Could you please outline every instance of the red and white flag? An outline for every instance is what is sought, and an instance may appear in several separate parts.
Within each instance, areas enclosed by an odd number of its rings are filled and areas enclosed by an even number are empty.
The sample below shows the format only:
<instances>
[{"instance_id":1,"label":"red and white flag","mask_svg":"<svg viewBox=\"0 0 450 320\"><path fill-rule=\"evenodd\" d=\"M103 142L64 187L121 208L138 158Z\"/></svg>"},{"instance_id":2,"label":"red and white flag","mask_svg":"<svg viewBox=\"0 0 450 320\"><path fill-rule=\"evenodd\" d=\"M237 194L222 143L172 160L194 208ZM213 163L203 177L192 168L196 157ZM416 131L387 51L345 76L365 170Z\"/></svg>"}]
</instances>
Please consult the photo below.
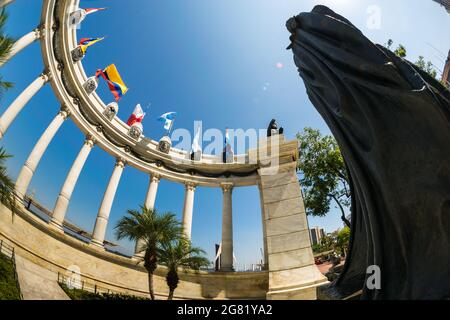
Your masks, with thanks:
<instances>
[{"instance_id":1,"label":"red and white flag","mask_svg":"<svg viewBox=\"0 0 450 320\"><path fill-rule=\"evenodd\" d=\"M129 118L126 125L131 126L136 123L141 123L143 119L145 116L145 114L140 104L137 104L132 114Z\"/></svg>"},{"instance_id":2,"label":"red and white flag","mask_svg":"<svg viewBox=\"0 0 450 320\"><path fill-rule=\"evenodd\" d=\"M89 15L89 14L104 10L106 10L106 8L88 8L84 9L87 15Z\"/></svg>"}]
</instances>

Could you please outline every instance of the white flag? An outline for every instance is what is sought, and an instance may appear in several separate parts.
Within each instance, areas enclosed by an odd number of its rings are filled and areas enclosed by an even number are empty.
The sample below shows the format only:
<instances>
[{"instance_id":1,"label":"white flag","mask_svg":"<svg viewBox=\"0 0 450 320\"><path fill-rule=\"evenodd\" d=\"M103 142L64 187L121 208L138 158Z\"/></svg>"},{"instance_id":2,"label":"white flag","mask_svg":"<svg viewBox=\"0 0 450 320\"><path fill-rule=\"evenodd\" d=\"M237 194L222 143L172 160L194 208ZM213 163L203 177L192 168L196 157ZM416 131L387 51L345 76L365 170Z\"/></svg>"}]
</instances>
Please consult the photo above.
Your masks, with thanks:
<instances>
[{"instance_id":1,"label":"white flag","mask_svg":"<svg viewBox=\"0 0 450 320\"><path fill-rule=\"evenodd\" d=\"M70 14L70 16L69 21L71 26L77 26L85 19L86 15L87 15L85 10L83 9L78 9Z\"/></svg>"},{"instance_id":2,"label":"white flag","mask_svg":"<svg viewBox=\"0 0 450 320\"><path fill-rule=\"evenodd\" d=\"M197 131L192 144L192 151L195 153L202 150L201 149L199 142L200 138L200 126L197 130Z\"/></svg>"}]
</instances>

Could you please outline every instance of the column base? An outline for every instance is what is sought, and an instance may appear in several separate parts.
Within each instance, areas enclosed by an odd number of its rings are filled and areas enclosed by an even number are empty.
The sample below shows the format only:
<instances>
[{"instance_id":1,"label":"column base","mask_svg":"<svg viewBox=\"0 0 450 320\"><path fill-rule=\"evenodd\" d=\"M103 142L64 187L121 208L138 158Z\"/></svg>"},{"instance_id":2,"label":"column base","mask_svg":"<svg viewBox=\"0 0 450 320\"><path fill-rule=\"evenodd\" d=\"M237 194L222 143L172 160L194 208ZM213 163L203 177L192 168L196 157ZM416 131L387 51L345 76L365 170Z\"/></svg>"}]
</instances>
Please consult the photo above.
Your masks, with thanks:
<instances>
[{"instance_id":1,"label":"column base","mask_svg":"<svg viewBox=\"0 0 450 320\"><path fill-rule=\"evenodd\" d=\"M89 246L97 250L101 250L102 251L106 250L103 244L104 243L99 242L98 240L92 239L90 243L89 242Z\"/></svg>"},{"instance_id":2,"label":"column base","mask_svg":"<svg viewBox=\"0 0 450 320\"><path fill-rule=\"evenodd\" d=\"M220 267L219 272L235 272L234 268L232 267Z\"/></svg>"},{"instance_id":3,"label":"column base","mask_svg":"<svg viewBox=\"0 0 450 320\"><path fill-rule=\"evenodd\" d=\"M273 271L269 271L269 290L266 296L267 299L278 300L317 300L317 287L329 283L328 279L319 271L316 265L311 265L303 267L287 270Z\"/></svg>"},{"instance_id":4,"label":"column base","mask_svg":"<svg viewBox=\"0 0 450 320\"><path fill-rule=\"evenodd\" d=\"M143 261L144 257L144 255L139 253L138 254L134 254L131 259L134 261L139 262L139 261Z\"/></svg>"},{"instance_id":5,"label":"column base","mask_svg":"<svg viewBox=\"0 0 450 320\"><path fill-rule=\"evenodd\" d=\"M53 219L51 219L48 223L49 227L52 229L61 233L65 233L64 232L62 224L57 221Z\"/></svg>"}]
</instances>

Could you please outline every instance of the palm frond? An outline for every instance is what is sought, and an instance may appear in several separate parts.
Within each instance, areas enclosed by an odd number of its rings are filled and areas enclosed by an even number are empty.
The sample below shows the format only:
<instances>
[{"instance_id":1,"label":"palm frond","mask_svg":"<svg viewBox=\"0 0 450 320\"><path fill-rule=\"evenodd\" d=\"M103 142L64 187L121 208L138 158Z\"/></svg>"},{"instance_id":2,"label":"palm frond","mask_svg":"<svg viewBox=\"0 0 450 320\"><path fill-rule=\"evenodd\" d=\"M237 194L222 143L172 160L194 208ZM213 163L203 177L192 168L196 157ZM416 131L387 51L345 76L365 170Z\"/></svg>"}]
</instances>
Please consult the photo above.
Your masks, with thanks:
<instances>
[{"instance_id":1,"label":"palm frond","mask_svg":"<svg viewBox=\"0 0 450 320\"><path fill-rule=\"evenodd\" d=\"M142 240L144 243L140 249L144 251L148 248L156 248L160 242L171 241L182 236L182 228L180 222L178 221L173 213L166 213L160 214L157 210L141 207L140 212L136 210L128 210L127 215L120 220L115 227L116 231L116 237L120 240L126 238L133 241Z\"/></svg>"},{"instance_id":2,"label":"palm frond","mask_svg":"<svg viewBox=\"0 0 450 320\"><path fill-rule=\"evenodd\" d=\"M9 176L7 172L6 163L5 165L6 160L12 156L7 154L4 148L0 146L0 202L1 202L9 207L14 211L16 204L15 200L14 191L15 186L13 180Z\"/></svg>"},{"instance_id":3,"label":"palm frond","mask_svg":"<svg viewBox=\"0 0 450 320\"><path fill-rule=\"evenodd\" d=\"M8 17L8 16L4 8L0 12L0 63L5 63L12 49L15 42L15 39L5 34L5 27ZM9 82L4 82L2 77L0 75L0 99L5 91L13 86L13 84Z\"/></svg>"},{"instance_id":4,"label":"palm frond","mask_svg":"<svg viewBox=\"0 0 450 320\"><path fill-rule=\"evenodd\" d=\"M176 270L181 267L181 268L192 269L197 270L204 266L208 266L210 264L208 259L204 258L205 251L200 248L191 246L190 242L185 239L179 239L175 241L161 243L157 250L158 258L159 262L163 265L167 266L171 270Z\"/></svg>"}]
</instances>

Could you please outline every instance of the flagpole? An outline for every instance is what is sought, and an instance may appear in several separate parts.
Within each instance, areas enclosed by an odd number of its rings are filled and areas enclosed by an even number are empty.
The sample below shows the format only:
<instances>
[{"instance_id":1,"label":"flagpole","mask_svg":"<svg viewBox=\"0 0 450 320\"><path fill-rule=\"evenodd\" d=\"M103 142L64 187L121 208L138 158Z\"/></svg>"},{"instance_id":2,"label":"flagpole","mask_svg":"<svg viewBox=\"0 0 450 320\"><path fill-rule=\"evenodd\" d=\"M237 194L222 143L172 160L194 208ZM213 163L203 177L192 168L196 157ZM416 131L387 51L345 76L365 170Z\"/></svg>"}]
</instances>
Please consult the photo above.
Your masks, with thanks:
<instances>
[{"instance_id":1,"label":"flagpole","mask_svg":"<svg viewBox=\"0 0 450 320\"><path fill-rule=\"evenodd\" d=\"M170 132L172 129L174 122L176 118L176 114L171 122L170 126L167 132L167 136L169 136Z\"/></svg>"}]
</instances>

